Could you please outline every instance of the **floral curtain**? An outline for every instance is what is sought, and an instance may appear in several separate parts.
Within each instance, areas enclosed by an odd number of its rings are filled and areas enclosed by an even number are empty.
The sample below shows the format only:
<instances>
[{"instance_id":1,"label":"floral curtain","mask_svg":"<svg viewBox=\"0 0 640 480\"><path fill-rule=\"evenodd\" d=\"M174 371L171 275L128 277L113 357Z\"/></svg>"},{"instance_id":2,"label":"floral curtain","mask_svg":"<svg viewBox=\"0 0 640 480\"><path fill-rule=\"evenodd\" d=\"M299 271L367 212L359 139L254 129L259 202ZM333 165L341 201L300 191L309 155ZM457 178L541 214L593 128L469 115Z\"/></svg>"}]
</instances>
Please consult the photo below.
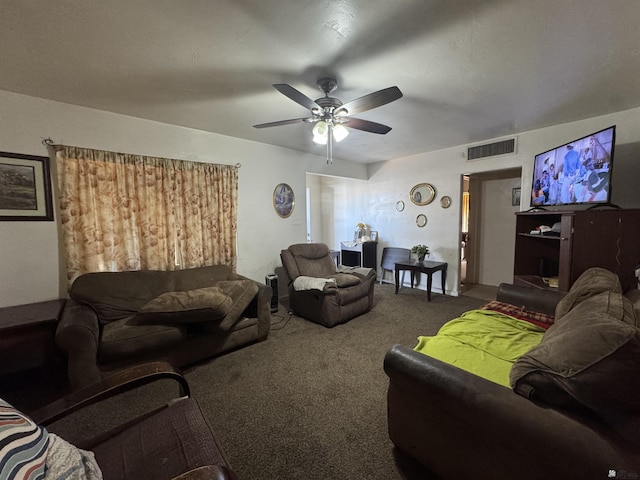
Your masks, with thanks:
<instances>
[{"instance_id":1,"label":"floral curtain","mask_svg":"<svg viewBox=\"0 0 640 480\"><path fill-rule=\"evenodd\" d=\"M215 264L227 264L235 271L236 253L238 168L234 166L211 164L102 151L69 146L56 146L59 193L60 215L67 261L67 275L70 282L79 275L88 272L138 270L175 270Z\"/></svg>"}]
</instances>

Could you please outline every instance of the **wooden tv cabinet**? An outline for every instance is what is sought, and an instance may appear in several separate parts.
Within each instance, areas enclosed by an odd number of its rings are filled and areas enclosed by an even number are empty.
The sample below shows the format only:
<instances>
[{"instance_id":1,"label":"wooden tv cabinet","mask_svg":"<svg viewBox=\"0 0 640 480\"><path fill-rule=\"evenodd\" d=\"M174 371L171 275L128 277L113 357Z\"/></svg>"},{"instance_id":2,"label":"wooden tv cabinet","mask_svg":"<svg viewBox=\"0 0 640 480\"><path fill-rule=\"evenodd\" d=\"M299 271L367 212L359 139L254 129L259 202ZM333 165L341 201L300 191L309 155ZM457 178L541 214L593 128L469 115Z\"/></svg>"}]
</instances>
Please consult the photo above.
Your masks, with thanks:
<instances>
[{"instance_id":1,"label":"wooden tv cabinet","mask_svg":"<svg viewBox=\"0 0 640 480\"><path fill-rule=\"evenodd\" d=\"M609 209L570 211L550 211L520 212L516 213L516 228L514 274L514 284L546 289L554 289L547 282L548 277L557 278L557 290L566 292L582 272L591 267L603 267L615 273L619 276L624 291L636 287L635 268L640 260L640 209ZM540 225L552 226L557 223L561 226L559 235L549 235L531 234L530 232Z\"/></svg>"}]
</instances>

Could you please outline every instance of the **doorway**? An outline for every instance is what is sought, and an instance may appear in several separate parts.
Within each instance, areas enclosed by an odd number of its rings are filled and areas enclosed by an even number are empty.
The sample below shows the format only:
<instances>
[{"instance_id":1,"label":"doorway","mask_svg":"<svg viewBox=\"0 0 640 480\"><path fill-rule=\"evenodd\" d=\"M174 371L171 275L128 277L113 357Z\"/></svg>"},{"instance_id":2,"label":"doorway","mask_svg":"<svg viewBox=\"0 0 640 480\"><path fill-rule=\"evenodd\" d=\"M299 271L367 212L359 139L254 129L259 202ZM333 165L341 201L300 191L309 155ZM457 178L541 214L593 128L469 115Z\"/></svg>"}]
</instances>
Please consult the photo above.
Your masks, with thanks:
<instances>
[{"instance_id":1,"label":"doorway","mask_svg":"<svg viewBox=\"0 0 640 480\"><path fill-rule=\"evenodd\" d=\"M520 210L520 205L513 205L514 189L521 188L521 167L488 172L465 174L461 176L462 185L460 239L460 290L463 295L495 298L495 291L501 282L512 283L515 240L515 213Z\"/></svg>"}]
</instances>

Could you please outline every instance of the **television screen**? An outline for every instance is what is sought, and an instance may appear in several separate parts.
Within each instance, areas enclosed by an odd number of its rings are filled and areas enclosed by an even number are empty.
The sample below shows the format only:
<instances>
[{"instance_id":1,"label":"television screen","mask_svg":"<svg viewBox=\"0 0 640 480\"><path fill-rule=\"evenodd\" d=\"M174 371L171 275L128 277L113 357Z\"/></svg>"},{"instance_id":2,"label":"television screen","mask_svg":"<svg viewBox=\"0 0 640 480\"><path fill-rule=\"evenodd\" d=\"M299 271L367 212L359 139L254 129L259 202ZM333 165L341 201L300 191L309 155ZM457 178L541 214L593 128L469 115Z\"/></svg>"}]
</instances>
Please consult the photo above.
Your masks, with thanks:
<instances>
[{"instance_id":1,"label":"television screen","mask_svg":"<svg viewBox=\"0 0 640 480\"><path fill-rule=\"evenodd\" d=\"M615 125L534 156L535 157L530 207L598 203L609 203L611 196L611 174L615 140Z\"/></svg>"}]
</instances>

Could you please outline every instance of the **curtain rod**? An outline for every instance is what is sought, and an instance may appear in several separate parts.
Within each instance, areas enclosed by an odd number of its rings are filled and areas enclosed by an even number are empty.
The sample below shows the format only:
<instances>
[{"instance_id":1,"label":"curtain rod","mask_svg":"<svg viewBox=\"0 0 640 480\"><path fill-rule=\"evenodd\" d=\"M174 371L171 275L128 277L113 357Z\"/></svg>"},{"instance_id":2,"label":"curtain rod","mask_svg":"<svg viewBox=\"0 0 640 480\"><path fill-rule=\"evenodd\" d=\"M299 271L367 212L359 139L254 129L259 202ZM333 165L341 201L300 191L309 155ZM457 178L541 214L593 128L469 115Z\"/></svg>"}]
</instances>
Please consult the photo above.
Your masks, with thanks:
<instances>
[{"instance_id":1,"label":"curtain rod","mask_svg":"<svg viewBox=\"0 0 640 480\"><path fill-rule=\"evenodd\" d=\"M47 137L41 141L42 144L49 147L50 146L51 146L55 147L56 145L54 141L49 137ZM242 164L238 162L235 165L236 168L241 168Z\"/></svg>"}]
</instances>

